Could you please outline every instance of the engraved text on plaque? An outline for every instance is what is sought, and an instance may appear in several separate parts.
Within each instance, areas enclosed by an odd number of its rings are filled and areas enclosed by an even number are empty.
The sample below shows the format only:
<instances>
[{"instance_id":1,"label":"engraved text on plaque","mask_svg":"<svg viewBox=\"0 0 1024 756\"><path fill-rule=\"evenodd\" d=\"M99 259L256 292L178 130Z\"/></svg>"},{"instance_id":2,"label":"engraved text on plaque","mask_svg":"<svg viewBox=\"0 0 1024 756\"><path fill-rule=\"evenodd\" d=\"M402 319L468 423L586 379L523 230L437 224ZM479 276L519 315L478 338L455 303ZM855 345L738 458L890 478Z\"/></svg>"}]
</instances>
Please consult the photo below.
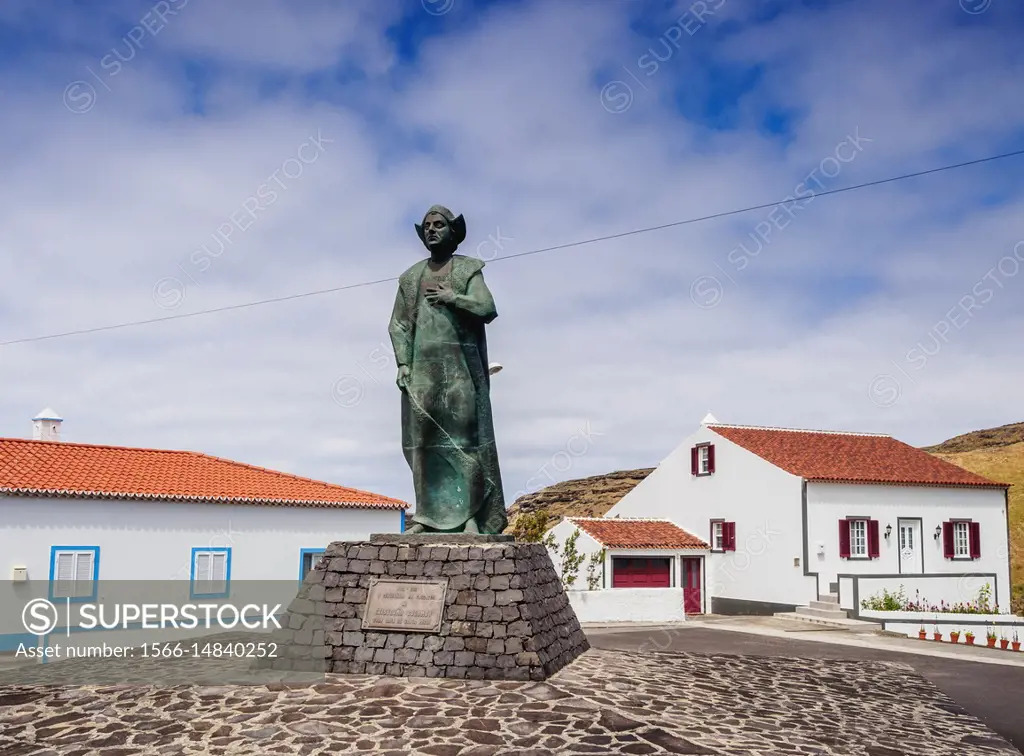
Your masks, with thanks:
<instances>
[{"instance_id":1,"label":"engraved text on plaque","mask_svg":"<svg viewBox=\"0 0 1024 756\"><path fill-rule=\"evenodd\" d=\"M438 632L442 622L448 579L430 580L395 580L375 578L371 581L361 629L389 630L423 632Z\"/></svg>"}]
</instances>

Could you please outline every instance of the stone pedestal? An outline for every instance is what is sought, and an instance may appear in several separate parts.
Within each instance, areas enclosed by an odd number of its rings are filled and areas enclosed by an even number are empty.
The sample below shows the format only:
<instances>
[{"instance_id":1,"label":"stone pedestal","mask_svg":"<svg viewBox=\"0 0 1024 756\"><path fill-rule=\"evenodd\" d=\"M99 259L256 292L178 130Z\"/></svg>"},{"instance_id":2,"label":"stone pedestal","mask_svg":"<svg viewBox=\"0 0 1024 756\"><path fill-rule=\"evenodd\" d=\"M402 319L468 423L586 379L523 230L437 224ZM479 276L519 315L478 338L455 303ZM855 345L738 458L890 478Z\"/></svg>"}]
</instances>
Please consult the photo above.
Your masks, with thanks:
<instances>
[{"instance_id":1,"label":"stone pedestal","mask_svg":"<svg viewBox=\"0 0 1024 756\"><path fill-rule=\"evenodd\" d=\"M373 536L366 542L333 542L303 583L276 638L283 650L270 664L276 669L303 669L337 673L508 680L544 680L590 648L546 549L540 544L516 542L509 536L450 535L394 535ZM409 629L420 622L422 630Z\"/></svg>"}]
</instances>

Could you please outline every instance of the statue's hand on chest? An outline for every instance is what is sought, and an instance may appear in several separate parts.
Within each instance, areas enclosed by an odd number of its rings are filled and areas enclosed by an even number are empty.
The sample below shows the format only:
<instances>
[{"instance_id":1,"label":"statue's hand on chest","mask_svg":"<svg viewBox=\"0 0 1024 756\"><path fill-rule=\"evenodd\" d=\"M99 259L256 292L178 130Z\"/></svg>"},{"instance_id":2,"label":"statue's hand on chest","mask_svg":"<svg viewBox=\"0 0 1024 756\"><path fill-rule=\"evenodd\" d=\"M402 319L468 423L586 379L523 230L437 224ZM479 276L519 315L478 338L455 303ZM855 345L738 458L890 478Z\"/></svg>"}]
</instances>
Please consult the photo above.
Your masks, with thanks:
<instances>
[{"instance_id":1,"label":"statue's hand on chest","mask_svg":"<svg viewBox=\"0 0 1024 756\"><path fill-rule=\"evenodd\" d=\"M451 304L455 299L455 293L449 281L441 279L435 282L428 283L424 293L426 300L432 305L438 306L444 304Z\"/></svg>"}]
</instances>

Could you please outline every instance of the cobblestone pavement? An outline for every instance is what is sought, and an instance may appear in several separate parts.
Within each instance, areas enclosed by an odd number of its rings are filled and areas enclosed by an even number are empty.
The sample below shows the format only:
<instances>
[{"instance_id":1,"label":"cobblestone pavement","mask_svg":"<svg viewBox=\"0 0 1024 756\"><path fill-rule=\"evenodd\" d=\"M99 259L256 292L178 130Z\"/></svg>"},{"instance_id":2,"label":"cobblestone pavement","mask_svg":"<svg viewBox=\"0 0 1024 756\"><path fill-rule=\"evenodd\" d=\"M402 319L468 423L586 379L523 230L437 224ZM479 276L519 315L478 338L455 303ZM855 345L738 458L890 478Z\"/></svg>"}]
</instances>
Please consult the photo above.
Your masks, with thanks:
<instances>
[{"instance_id":1,"label":"cobblestone pavement","mask_svg":"<svg viewBox=\"0 0 1024 756\"><path fill-rule=\"evenodd\" d=\"M853 756L963 756L1019 753L903 663L591 650L544 683L329 675L318 684L281 683L209 686L99 686L4 685L0 690L0 755L5 756L108 756L206 754L210 756L326 753L451 756L547 756L553 754L720 754L732 756L781 756L785 754L841 754Z\"/></svg>"}]
</instances>

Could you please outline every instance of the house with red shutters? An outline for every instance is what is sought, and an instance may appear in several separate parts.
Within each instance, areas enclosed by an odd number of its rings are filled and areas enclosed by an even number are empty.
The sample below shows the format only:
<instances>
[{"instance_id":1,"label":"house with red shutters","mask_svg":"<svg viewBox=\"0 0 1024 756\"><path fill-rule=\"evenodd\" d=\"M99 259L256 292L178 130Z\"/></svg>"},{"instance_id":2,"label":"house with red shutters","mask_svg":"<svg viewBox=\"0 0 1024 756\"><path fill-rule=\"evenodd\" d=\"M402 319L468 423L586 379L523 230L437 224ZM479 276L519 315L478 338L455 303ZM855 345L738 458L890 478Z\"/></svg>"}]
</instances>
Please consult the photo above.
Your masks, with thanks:
<instances>
[{"instance_id":1,"label":"house with red shutters","mask_svg":"<svg viewBox=\"0 0 1024 756\"><path fill-rule=\"evenodd\" d=\"M604 516L606 520L652 519L666 522L709 543L706 554L652 553L644 568L653 574L680 576L676 585L700 584L706 611L721 614L770 614L810 607L829 615L844 610L851 617L858 616L862 599L902 586L906 594L935 604L974 601L981 586L990 585L992 602L1008 607L1010 594L1008 484L981 477L885 434L793 429L722 424L709 414L692 434ZM609 586L617 586L616 565L611 563Z\"/></svg>"}]
</instances>

